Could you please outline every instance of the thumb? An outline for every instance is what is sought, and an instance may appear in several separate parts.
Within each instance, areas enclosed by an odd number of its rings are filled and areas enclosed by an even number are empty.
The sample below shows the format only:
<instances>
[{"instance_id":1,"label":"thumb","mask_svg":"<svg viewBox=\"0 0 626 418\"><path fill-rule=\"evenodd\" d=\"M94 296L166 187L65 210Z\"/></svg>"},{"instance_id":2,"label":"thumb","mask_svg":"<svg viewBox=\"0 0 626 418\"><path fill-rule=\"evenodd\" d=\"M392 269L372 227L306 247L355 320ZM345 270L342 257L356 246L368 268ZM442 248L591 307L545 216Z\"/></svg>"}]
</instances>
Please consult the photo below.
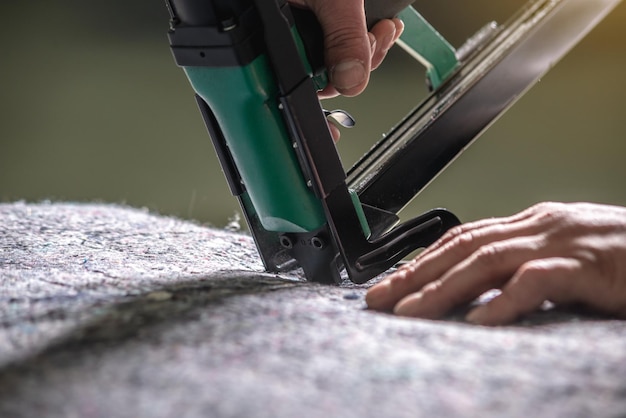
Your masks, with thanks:
<instances>
[{"instance_id":1,"label":"thumb","mask_svg":"<svg viewBox=\"0 0 626 418\"><path fill-rule=\"evenodd\" d=\"M307 6L313 10L321 24L324 34L325 62L328 69L331 83L338 92L346 96L353 96L362 92L368 83L371 64L372 45L367 31L363 0L306 0Z\"/></svg>"}]
</instances>

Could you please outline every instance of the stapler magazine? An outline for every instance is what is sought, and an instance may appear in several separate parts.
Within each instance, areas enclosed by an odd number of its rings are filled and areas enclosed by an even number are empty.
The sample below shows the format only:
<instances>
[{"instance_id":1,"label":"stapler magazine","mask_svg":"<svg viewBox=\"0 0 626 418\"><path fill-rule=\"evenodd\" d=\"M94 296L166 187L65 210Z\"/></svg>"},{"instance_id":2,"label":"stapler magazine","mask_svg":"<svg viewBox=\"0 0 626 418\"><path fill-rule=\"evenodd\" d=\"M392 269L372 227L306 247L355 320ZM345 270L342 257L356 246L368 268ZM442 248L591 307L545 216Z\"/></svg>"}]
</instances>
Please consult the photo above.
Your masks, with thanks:
<instances>
[{"instance_id":1,"label":"stapler magazine","mask_svg":"<svg viewBox=\"0 0 626 418\"><path fill-rule=\"evenodd\" d=\"M418 103L351 168L345 171L328 128L327 117L334 114L322 108L316 93L327 85L328 79L323 62L321 29L312 12L290 6L286 0L165 0L171 18L168 36L175 61L184 71L195 92L196 100L233 195L238 199L266 270L280 272L301 268L308 280L326 283L341 283L345 278L361 284L386 271L416 249L427 247L460 221L451 211L437 208L400 224L398 213L444 169L620 2L620 0L530 0L505 23L489 22L458 49L453 48L411 5L411 0L367 0L365 4L368 26L385 17L399 16L406 26L397 44L424 65L430 95Z\"/></svg>"}]
</instances>

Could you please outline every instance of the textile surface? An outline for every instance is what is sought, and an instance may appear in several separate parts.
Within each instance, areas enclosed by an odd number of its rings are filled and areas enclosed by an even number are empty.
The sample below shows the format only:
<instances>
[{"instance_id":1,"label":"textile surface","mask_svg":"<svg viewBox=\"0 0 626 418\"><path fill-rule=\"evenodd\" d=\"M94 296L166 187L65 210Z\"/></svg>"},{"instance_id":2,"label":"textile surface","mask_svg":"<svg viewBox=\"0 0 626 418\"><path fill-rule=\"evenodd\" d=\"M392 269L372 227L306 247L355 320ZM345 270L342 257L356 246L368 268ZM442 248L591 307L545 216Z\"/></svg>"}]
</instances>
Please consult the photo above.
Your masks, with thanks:
<instances>
[{"instance_id":1,"label":"textile surface","mask_svg":"<svg viewBox=\"0 0 626 418\"><path fill-rule=\"evenodd\" d=\"M545 310L508 327L487 328L465 324L460 311L441 321L407 319L367 310L363 299L367 285L329 286L306 282L297 274L265 274L250 236L120 206L96 204L0 204L0 417L499 417L626 417L626 322L577 310Z\"/></svg>"}]
</instances>

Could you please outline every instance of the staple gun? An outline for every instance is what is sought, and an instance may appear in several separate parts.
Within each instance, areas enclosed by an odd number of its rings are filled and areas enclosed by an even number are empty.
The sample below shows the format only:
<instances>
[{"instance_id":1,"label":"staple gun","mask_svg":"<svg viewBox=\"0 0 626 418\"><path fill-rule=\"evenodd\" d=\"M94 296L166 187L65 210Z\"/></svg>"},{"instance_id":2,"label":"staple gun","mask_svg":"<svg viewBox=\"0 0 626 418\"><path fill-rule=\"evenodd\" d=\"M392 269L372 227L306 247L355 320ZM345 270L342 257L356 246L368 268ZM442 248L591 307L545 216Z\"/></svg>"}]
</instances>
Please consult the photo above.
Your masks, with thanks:
<instances>
[{"instance_id":1,"label":"staple gun","mask_svg":"<svg viewBox=\"0 0 626 418\"><path fill-rule=\"evenodd\" d=\"M293 7L285 0L165 0L171 18L168 36L176 63L182 67L195 92L196 99L232 194L238 199L266 270L280 272L301 268L308 280L326 283L340 283L347 278L361 284L386 271L416 249L425 248L461 221L452 213L439 207L400 224L398 213L407 204L605 16L621 0L531 0L504 24L490 22L456 50L411 6L412 0L365 0L368 26L383 18L400 16L406 27L397 44L423 64L431 93L374 145L350 170L344 169L327 125L328 116L349 125L353 119L344 111L326 111L316 95L329 81L323 60L323 40L320 26L312 12Z\"/></svg>"}]
</instances>

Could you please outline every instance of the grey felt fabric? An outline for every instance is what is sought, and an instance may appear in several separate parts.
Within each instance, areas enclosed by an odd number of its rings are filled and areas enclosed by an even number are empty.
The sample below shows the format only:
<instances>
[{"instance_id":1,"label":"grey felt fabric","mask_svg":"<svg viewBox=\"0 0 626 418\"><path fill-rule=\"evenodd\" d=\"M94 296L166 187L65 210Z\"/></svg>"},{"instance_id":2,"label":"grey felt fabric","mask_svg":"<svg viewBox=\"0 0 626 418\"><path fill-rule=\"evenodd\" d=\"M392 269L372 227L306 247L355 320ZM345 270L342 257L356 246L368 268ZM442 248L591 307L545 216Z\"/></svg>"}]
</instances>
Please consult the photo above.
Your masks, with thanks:
<instances>
[{"instance_id":1,"label":"grey felt fabric","mask_svg":"<svg viewBox=\"0 0 626 418\"><path fill-rule=\"evenodd\" d=\"M366 286L327 286L304 282L297 274L264 274L250 237L120 206L102 205L12 203L0 205L0 417L563 417L626 417L626 322L574 311L543 311L509 327L487 328L465 324L457 314L442 321L406 319L366 310L363 298Z\"/></svg>"}]
</instances>

